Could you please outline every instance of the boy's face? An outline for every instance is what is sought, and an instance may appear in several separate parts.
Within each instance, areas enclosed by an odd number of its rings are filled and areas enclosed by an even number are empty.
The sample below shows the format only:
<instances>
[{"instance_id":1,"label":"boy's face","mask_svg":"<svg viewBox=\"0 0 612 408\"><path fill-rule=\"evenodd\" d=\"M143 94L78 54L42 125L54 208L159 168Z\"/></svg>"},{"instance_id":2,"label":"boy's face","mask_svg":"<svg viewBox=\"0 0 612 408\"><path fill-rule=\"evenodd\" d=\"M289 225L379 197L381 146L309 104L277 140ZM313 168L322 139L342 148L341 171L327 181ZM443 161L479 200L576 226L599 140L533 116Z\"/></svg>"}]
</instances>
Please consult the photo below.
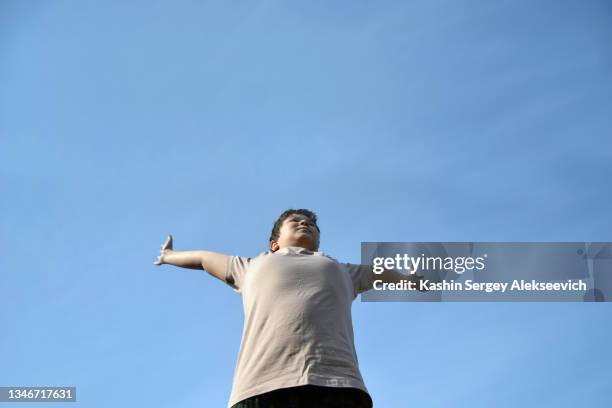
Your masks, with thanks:
<instances>
[{"instance_id":1,"label":"boy's face","mask_svg":"<svg viewBox=\"0 0 612 408\"><path fill-rule=\"evenodd\" d=\"M295 246L304 248L313 251L317 251L319 244L319 231L316 225L306 216L299 214L292 214L284 220L280 230L278 240L270 242L270 248L272 252L288 246Z\"/></svg>"}]
</instances>

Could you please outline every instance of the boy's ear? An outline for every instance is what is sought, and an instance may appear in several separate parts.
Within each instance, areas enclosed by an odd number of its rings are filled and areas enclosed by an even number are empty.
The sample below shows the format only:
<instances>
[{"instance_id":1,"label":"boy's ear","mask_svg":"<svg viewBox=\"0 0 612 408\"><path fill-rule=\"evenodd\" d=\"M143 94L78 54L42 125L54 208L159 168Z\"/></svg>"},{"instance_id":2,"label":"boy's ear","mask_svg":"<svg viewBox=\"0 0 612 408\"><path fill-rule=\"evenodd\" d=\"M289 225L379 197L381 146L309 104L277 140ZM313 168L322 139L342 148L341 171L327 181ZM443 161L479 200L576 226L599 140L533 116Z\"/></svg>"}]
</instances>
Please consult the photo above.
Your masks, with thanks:
<instances>
[{"instance_id":1,"label":"boy's ear","mask_svg":"<svg viewBox=\"0 0 612 408\"><path fill-rule=\"evenodd\" d=\"M277 241L273 240L274 241L270 241L270 245L269 245L271 252L276 252L280 247Z\"/></svg>"}]
</instances>

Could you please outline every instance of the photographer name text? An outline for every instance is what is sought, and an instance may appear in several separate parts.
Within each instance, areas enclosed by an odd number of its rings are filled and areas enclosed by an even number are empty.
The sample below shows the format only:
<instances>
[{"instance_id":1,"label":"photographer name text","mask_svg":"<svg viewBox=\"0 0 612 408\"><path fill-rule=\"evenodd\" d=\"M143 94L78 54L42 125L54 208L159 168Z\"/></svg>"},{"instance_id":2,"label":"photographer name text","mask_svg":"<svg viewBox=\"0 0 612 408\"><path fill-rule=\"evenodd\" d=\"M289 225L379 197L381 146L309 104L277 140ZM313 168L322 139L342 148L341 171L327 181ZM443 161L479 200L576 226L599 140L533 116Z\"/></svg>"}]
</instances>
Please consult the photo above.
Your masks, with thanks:
<instances>
[{"instance_id":1,"label":"photographer name text","mask_svg":"<svg viewBox=\"0 0 612 408\"><path fill-rule=\"evenodd\" d=\"M489 293L496 292L504 293L508 291L587 291L587 284L582 280L568 280L564 282L537 281L535 280L514 280L511 282L476 282L472 280L467 280L463 282L457 282L453 280L444 280L435 282L428 280L412 280L404 279L397 282L385 282L382 280L375 280L373 283L373 289L379 291L444 291L477 291Z\"/></svg>"}]
</instances>

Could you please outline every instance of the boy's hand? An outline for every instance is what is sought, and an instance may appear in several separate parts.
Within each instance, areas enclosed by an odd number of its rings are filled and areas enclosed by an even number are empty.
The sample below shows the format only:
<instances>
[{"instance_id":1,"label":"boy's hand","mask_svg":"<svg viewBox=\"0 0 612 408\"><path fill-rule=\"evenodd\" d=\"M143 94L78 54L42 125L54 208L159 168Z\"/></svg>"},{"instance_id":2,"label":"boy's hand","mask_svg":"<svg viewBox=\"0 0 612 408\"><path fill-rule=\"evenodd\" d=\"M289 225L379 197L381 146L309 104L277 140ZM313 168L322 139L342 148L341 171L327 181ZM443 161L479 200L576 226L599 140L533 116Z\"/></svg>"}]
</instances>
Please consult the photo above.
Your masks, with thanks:
<instances>
[{"instance_id":1,"label":"boy's hand","mask_svg":"<svg viewBox=\"0 0 612 408\"><path fill-rule=\"evenodd\" d=\"M173 239L171 234L169 234L168 237L164 243L161 247L160 254L155 261L154 264L158 266L164 264L164 256L173 250Z\"/></svg>"}]
</instances>

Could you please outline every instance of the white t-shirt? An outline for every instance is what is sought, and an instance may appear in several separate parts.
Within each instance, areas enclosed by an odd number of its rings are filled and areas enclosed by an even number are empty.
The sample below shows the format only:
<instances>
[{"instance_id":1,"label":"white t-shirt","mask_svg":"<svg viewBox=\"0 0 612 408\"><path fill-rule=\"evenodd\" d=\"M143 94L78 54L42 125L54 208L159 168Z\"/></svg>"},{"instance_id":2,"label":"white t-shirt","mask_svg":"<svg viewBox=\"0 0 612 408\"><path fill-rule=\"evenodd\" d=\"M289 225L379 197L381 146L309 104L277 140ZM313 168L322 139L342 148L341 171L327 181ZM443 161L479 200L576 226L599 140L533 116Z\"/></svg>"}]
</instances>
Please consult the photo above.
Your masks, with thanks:
<instances>
[{"instance_id":1,"label":"white t-shirt","mask_svg":"<svg viewBox=\"0 0 612 408\"><path fill-rule=\"evenodd\" d=\"M240 350L235 372L229 407L250 397L282 388L299 386L308 384L333 387L352 387L367 391L360 373L354 344L351 311L352 302L360 292L370 289L373 278L371 267L351 264L342 264L320 252L314 252L298 247L287 247L272 253L263 254L255 258L230 257L226 272L226 282L242 295L245 318Z\"/></svg>"}]
</instances>

